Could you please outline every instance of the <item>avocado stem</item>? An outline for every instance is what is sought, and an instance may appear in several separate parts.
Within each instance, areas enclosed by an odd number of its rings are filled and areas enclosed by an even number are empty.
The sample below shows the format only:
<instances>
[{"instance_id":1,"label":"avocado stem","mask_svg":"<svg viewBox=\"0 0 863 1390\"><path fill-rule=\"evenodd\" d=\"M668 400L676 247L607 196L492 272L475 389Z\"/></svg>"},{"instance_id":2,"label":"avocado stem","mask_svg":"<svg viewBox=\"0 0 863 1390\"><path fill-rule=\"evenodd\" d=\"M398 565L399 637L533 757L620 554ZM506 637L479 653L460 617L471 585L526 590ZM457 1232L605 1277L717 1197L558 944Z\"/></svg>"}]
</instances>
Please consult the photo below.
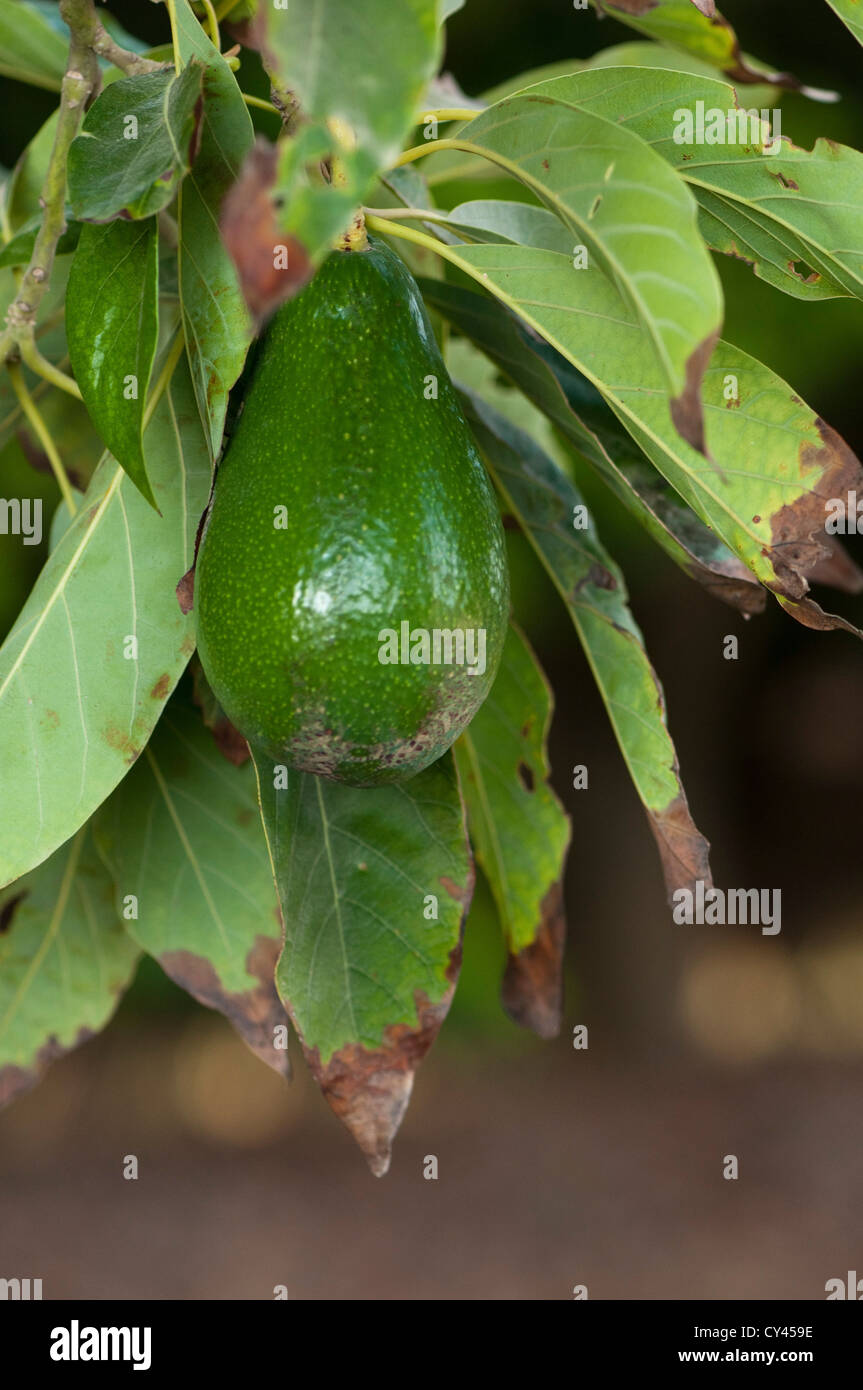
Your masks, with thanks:
<instances>
[{"instance_id":1,"label":"avocado stem","mask_svg":"<svg viewBox=\"0 0 863 1390\"><path fill-rule=\"evenodd\" d=\"M368 250L369 246L364 215L362 209L358 209L345 232L337 239L336 249L344 251L362 252Z\"/></svg>"}]
</instances>

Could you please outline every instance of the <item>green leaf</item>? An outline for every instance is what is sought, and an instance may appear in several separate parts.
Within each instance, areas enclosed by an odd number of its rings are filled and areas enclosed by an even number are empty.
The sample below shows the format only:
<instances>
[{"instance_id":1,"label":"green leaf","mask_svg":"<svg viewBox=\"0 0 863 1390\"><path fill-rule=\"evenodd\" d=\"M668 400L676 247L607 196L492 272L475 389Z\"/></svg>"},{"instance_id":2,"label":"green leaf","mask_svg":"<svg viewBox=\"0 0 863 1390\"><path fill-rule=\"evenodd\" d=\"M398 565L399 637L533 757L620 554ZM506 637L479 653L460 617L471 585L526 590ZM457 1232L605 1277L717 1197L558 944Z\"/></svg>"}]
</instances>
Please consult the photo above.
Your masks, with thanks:
<instances>
[{"instance_id":1,"label":"green leaf","mask_svg":"<svg viewBox=\"0 0 863 1390\"><path fill-rule=\"evenodd\" d=\"M150 504L156 506L144 456L143 417L158 337L158 241L155 218L142 222L115 221L101 226L84 226L69 276L66 307L66 332L71 365L89 414L103 441Z\"/></svg>"},{"instance_id":2,"label":"green leaf","mask_svg":"<svg viewBox=\"0 0 863 1390\"><path fill-rule=\"evenodd\" d=\"M145 744L194 647L193 622L181 613L173 590L191 564L197 523L209 493L210 466L185 366L181 362L146 432L150 475L161 516L156 514L118 464L107 454L93 478L80 511L49 558L15 626L0 649L0 744L3 760L4 795L0 801L0 884L5 884L39 864L82 825L123 778Z\"/></svg>"},{"instance_id":3,"label":"green leaf","mask_svg":"<svg viewBox=\"0 0 863 1390\"><path fill-rule=\"evenodd\" d=\"M288 146L280 171L277 192L285 200L284 230L302 243L312 261L320 260L356 205L365 201L378 173L394 162L419 110L427 84L437 69L440 43L436 0L362 0L310 0L278 10L268 7L263 62L276 83L296 96L310 125ZM310 184L306 176L306 166L332 155L338 158L340 182L328 189Z\"/></svg>"},{"instance_id":4,"label":"green leaf","mask_svg":"<svg viewBox=\"0 0 863 1390\"><path fill-rule=\"evenodd\" d=\"M572 234L558 217L543 207L500 199L477 199L458 204L447 214L431 212L431 220L439 222L458 234L459 238L474 241L489 241L533 245L569 256L572 251Z\"/></svg>"},{"instance_id":5,"label":"green leaf","mask_svg":"<svg viewBox=\"0 0 863 1390\"><path fill-rule=\"evenodd\" d=\"M0 267L27 266L34 251L37 234L42 220L40 215L15 234L0 250ZM80 236L80 224L73 222L59 238L56 249L56 255L65 255L75 250Z\"/></svg>"},{"instance_id":6,"label":"green leaf","mask_svg":"<svg viewBox=\"0 0 863 1390\"><path fill-rule=\"evenodd\" d=\"M607 14L652 39L680 50L721 71L736 83L746 84L767 82L778 87L797 90L814 100L835 100L835 94L804 86L792 74L771 72L766 65L743 54L735 30L717 10L711 16L688 0L591 0L597 10Z\"/></svg>"},{"instance_id":7,"label":"green leaf","mask_svg":"<svg viewBox=\"0 0 863 1390\"><path fill-rule=\"evenodd\" d=\"M203 65L196 60L176 76L169 69L116 80L101 93L85 117L82 131L71 144L68 162L68 195L73 215L80 220L102 222L118 217L144 219L170 204L195 157L201 118Z\"/></svg>"},{"instance_id":8,"label":"green leaf","mask_svg":"<svg viewBox=\"0 0 863 1390\"><path fill-rule=\"evenodd\" d=\"M678 494L803 625L820 629L841 628L860 635L845 619L825 613L808 597L808 578L831 551L825 534L826 502L854 491L863 496L863 469L842 439L804 404L792 389L761 363L723 341L716 346L703 386L709 459L690 447L674 428L668 413L664 384L636 322L613 285L601 274L572 273L571 263L562 255L529 247L491 245L439 246L439 254L463 270L510 308L595 385L634 440Z\"/></svg>"},{"instance_id":9,"label":"green leaf","mask_svg":"<svg viewBox=\"0 0 863 1390\"><path fill-rule=\"evenodd\" d=\"M690 186L699 203L701 231L711 248L749 262L757 275L796 298L819 299L847 295L863 298L863 154L829 140L819 140L810 152L783 138L778 152L763 153L739 126L745 103L740 103L733 88L717 81L683 74L636 69L588 72L538 85L534 90L550 95L560 94L632 130L664 156ZM699 101L705 111L722 111L727 133L730 118L732 133L748 137L724 144L686 144L675 142L674 131L683 128L677 114L694 114Z\"/></svg>"},{"instance_id":10,"label":"green leaf","mask_svg":"<svg viewBox=\"0 0 863 1390\"><path fill-rule=\"evenodd\" d=\"M699 392L701 379L722 321L722 296L718 276L697 229L695 200L665 162L630 132L572 103L561 86L560 100L536 90L505 99L475 118L457 137L459 149L485 155L527 186L572 234L574 245L588 248L590 269L573 269L573 280L595 279L594 263L609 277L642 330L649 349L656 357L678 431L697 448L702 447L703 421Z\"/></svg>"},{"instance_id":11,"label":"green leaf","mask_svg":"<svg viewBox=\"0 0 863 1390\"><path fill-rule=\"evenodd\" d=\"M85 827L35 871L0 893L0 1030L0 1106L35 1084L46 1066L85 1041L105 1026L131 979L139 953L134 943L126 936L113 905L113 884L93 848L89 829Z\"/></svg>"},{"instance_id":12,"label":"green leaf","mask_svg":"<svg viewBox=\"0 0 863 1390\"><path fill-rule=\"evenodd\" d=\"M571 63L567 69L561 64L556 65L557 70L537 71L529 82L518 82L518 89L577 71L623 66L670 70L715 79L717 75L716 68L687 52L665 47L658 43L644 40L631 40L599 51L585 62ZM778 98L776 87L765 80L759 83L747 84L744 89L746 105L751 106L773 106ZM511 83L511 90L517 89Z\"/></svg>"},{"instance_id":13,"label":"green leaf","mask_svg":"<svg viewBox=\"0 0 863 1390\"><path fill-rule=\"evenodd\" d=\"M503 1003L515 1021L545 1037L557 1036L560 1025L563 953L565 933L562 893L563 868L570 837L569 821L547 780L546 744L552 709L552 693L523 634L511 626L496 680L487 700L454 747L455 756L468 813L469 830L477 859L491 886L508 948L508 963L503 988Z\"/></svg>"},{"instance_id":14,"label":"green leaf","mask_svg":"<svg viewBox=\"0 0 863 1390\"><path fill-rule=\"evenodd\" d=\"M0 75L59 93L66 68L68 45L37 9L21 0L0 0Z\"/></svg>"},{"instance_id":15,"label":"green leaf","mask_svg":"<svg viewBox=\"0 0 863 1390\"><path fill-rule=\"evenodd\" d=\"M863 45L863 9L861 9L860 0L827 0L827 2L854 36L859 43Z\"/></svg>"},{"instance_id":16,"label":"green leaf","mask_svg":"<svg viewBox=\"0 0 863 1390\"><path fill-rule=\"evenodd\" d=\"M761 612L766 602L766 591L730 549L683 503L669 483L656 472L598 392L567 360L530 332L498 302L451 284L421 281L425 300L470 339L565 436L580 457L588 461L632 514L678 566L717 597L746 613Z\"/></svg>"},{"instance_id":17,"label":"green leaf","mask_svg":"<svg viewBox=\"0 0 863 1390\"><path fill-rule=\"evenodd\" d=\"M560 594L578 634L630 774L658 844L669 895L700 880L709 881L708 845L692 821L679 773L676 754L667 728L663 692L644 649L643 639L629 609L624 577L598 540L591 520L587 529L574 529L575 508L585 507L578 490L527 435L476 397L462 396L478 446L508 509L513 513Z\"/></svg>"},{"instance_id":18,"label":"green leaf","mask_svg":"<svg viewBox=\"0 0 863 1390\"><path fill-rule=\"evenodd\" d=\"M449 1008L459 968L462 925L472 894L473 876L455 770L450 753L403 785L360 790L274 766L266 756L253 749L263 818L285 924L285 945L277 970L277 983L314 1075L331 1107L352 1133L376 1175L386 1172L392 1141L406 1109L417 1065L430 1047Z\"/></svg>"},{"instance_id":19,"label":"green leaf","mask_svg":"<svg viewBox=\"0 0 863 1390\"><path fill-rule=\"evenodd\" d=\"M276 991L273 973L281 945L281 927L269 859L258 812L255 774L249 761L241 768L228 763L195 712L175 697L166 709L140 761L95 818L95 839L114 876L119 914L133 896L135 914L125 923L130 934L163 968L169 976L203 1004L224 1014L259 1057L281 1073L289 1072L288 1055L275 1030L288 1024Z\"/></svg>"},{"instance_id":20,"label":"green leaf","mask_svg":"<svg viewBox=\"0 0 863 1390\"><path fill-rule=\"evenodd\" d=\"M204 105L200 149L193 169L180 187L178 211L179 233L179 284L185 334L196 398L213 459L219 454L229 391L240 374L252 336L252 327L233 264L217 233L219 209L226 191L236 179L241 164L253 143L253 127L241 93L229 66L210 42L185 0L175 0L178 41L182 62L187 65L196 59L204 62Z\"/></svg>"}]
</instances>

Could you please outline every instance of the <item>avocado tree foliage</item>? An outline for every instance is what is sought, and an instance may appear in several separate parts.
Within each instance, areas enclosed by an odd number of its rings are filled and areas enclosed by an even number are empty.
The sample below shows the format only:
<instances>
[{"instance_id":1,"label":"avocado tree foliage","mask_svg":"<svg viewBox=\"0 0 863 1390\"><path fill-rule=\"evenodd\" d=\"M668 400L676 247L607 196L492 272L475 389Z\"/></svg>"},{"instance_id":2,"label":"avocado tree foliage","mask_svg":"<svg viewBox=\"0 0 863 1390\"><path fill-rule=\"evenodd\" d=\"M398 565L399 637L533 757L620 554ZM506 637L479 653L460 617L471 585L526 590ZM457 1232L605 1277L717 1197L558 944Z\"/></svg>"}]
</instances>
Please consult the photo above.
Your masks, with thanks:
<instances>
[{"instance_id":1,"label":"avocado tree foliage","mask_svg":"<svg viewBox=\"0 0 863 1390\"><path fill-rule=\"evenodd\" d=\"M0 0L0 73L58 93L58 106L6 176L2 194L0 432L3 492L16 449L48 461L58 488L46 562L0 650L0 1103L30 1086L48 1063L105 1025L144 952L202 1004L222 1012L263 1060L286 1073L289 1023L329 1102L378 1172L384 1172L418 1064L439 1029L454 991L477 859L492 891L508 954L502 1001L513 1019L551 1037L559 1024L567 816L546 780L551 693L523 631L511 626L494 688L450 754L401 784L360 789L292 770L281 780L226 720L195 658L194 564L197 540L249 348L267 318L308 283L334 246L366 232L396 249L416 276L457 378L465 414L509 525L521 530L568 611L659 848L668 892L709 879L708 848L689 811L662 698L618 565L603 545L564 459L592 469L686 576L747 615L772 597L808 628L856 630L810 597L810 577L856 592L863 578L825 528L825 502L863 488L860 465L843 441L768 367L721 338L724 304L712 252L736 255L772 287L801 301L863 294L863 155L827 140L803 150L762 118L777 90L801 84L747 55L711 0L595 0L636 32L634 41L516 78L483 100L468 99L439 67L452 0L164 0L165 46L148 50L91 0ZM857 39L863 38L857 3L828 0Z\"/></svg>"}]
</instances>

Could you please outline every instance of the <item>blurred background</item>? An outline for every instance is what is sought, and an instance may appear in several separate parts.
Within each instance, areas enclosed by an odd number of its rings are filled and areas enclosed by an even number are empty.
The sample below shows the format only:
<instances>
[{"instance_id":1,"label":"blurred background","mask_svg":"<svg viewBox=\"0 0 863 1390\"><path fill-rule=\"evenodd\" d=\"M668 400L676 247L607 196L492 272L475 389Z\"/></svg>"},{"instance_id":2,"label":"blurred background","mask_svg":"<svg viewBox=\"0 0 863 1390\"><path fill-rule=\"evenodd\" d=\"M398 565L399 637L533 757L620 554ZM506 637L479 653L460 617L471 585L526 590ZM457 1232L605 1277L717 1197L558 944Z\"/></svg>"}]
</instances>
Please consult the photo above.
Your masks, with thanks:
<instances>
[{"instance_id":1,"label":"blurred background","mask_svg":"<svg viewBox=\"0 0 863 1390\"><path fill-rule=\"evenodd\" d=\"M574 822L567 886L569 942L565 1023L559 1040L542 1044L509 1024L497 1002L503 955L487 891L481 881L468 927L463 974L449 1020L421 1070L388 1178L376 1182L309 1080L295 1046L295 1082L288 1088L249 1054L223 1021L194 1005L148 962L105 1033L51 1069L43 1082L0 1117L0 1276L42 1277L45 1298L268 1298L279 1283L296 1299L566 1299L582 1283L592 1298L823 1298L825 1281L863 1267L863 1008L863 866L859 831L863 762L863 651L845 634L808 632L773 606L749 623L690 583L589 477L582 480L603 539L627 574L634 612L664 687L692 813L711 841L717 884L782 888L782 935L769 939L748 928L671 925L654 845L564 611L515 539L516 608L557 691L551 751L554 783ZM770 290L736 262L720 260L727 299L726 337L768 363L861 454L863 450L863 304L842 300L806 306ZM832 106L777 92L785 134L809 148L818 135L863 146L863 54L825 3L730 0L722 7L748 53L843 97ZM632 32L560 0L471 0L451 22L446 66L472 96L526 69L631 40ZM3 81L0 163L10 167L54 105L52 95ZM45 554L0 536L0 637L14 619ZM28 440L15 439L0 452L0 495L57 497ZM131 32L152 44L165 40L164 13L147 0L125 0L113 10ZM819 595L827 605L863 625L863 600ZM589 791L572 791L572 765L589 765ZM123 1181L123 1157L138 1156L140 1180ZM739 660L723 660L723 638L738 635ZM589 1049L573 1050L574 1026L588 1026ZM438 1156L439 1180L423 1180L424 1157ZM739 1180L723 1180L723 1161L738 1156ZM863 564L863 541L848 539L849 550Z\"/></svg>"}]
</instances>

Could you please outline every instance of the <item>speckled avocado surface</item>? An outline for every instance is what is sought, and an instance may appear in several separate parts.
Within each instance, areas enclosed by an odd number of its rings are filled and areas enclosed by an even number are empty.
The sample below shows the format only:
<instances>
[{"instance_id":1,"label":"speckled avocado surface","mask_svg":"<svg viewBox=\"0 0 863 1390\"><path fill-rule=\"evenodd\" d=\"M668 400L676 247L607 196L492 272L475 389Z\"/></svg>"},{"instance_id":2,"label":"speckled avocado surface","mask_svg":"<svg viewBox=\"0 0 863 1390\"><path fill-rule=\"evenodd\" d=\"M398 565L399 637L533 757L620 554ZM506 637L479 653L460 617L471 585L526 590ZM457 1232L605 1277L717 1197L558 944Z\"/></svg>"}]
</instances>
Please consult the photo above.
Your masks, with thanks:
<instances>
[{"instance_id":1,"label":"speckled avocado surface","mask_svg":"<svg viewBox=\"0 0 863 1390\"><path fill-rule=\"evenodd\" d=\"M256 350L239 419L220 465L196 567L195 604L200 658L214 692L237 729L279 763L359 786L407 779L442 755L471 720L491 688L503 648L509 612L509 587L503 533L495 498L437 347L417 286L400 259L382 243L371 241L367 250L333 252L303 292L275 314Z\"/></svg>"}]
</instances>

